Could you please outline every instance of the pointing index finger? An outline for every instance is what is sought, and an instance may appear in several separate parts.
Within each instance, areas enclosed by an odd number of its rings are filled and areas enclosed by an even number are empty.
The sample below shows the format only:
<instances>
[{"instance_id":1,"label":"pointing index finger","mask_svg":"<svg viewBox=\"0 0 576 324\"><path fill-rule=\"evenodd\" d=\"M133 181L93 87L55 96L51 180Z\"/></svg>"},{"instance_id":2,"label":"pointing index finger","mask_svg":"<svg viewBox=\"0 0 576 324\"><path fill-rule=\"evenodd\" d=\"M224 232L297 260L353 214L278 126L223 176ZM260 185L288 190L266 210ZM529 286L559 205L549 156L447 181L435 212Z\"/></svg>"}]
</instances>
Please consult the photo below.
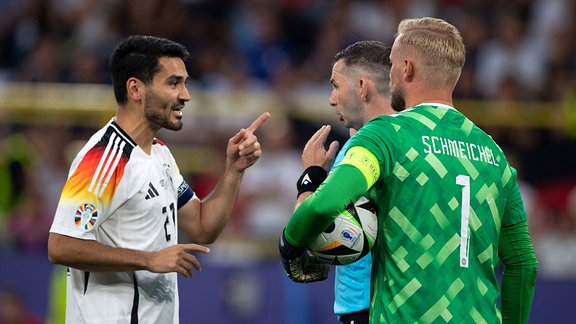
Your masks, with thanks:
<instances>
[{"instance_id":1,"label":"pointing index finger","mask_svg":"<svg viewBox=\"0 0 576 324\"><path fill-rule=\"evenodd\" d=\"M262 114L246 129L249 131L253 133L254 132L270 117L270 113L268 112L266 112Z\"/></svg>"}]
</instances>

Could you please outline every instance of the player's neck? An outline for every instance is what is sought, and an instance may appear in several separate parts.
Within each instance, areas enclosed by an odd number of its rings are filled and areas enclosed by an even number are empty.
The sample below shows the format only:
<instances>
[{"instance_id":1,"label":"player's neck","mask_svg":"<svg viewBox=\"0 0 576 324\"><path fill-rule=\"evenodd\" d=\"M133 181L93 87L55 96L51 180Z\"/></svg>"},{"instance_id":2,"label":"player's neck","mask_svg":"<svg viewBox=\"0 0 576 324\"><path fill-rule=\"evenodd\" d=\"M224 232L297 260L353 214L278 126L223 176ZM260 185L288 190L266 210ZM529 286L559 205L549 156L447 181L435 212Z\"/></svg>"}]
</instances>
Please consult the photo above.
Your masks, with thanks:
<instances>
[{"instance_id":1,"label":"player's neck","mask_svg":"<svg viewBox=\"0 0 576 324\"><path fill-rule=\"evenodd\" d=\"M390 99L389 97L381 96L376 96L374 102L369 103L371 104L366 107L366 118L365 123L378 116L383 115L389 115L395 113L391 106Z\"/></svg>"},{"instance_id":2,"label":"player's neck","mask_svg":"<svg viewBox=\"0 0 576 324\"><path fill-rule=\"evenodd\" d=\"M437 103L447 105L453 107L452 92L440 89L435 89L431 90L430 89L423 91L419 92L415 92L415 95L411 96L406 96L406 108L417 106L416 105L424 103Z\"/></svg>"},{"instance_id":3,"label":"player's neck","mask_svg":"<svg viewBox=\"0 0 576 324\"><path fill-rule=\"evenodd\" d=\"M144 117L140 117L124 114L117 114L115 121L118 125L146 154L150 154L153 140L156 135L156 132L150 129L148 121Z\"/></svg>"}]
</instances>

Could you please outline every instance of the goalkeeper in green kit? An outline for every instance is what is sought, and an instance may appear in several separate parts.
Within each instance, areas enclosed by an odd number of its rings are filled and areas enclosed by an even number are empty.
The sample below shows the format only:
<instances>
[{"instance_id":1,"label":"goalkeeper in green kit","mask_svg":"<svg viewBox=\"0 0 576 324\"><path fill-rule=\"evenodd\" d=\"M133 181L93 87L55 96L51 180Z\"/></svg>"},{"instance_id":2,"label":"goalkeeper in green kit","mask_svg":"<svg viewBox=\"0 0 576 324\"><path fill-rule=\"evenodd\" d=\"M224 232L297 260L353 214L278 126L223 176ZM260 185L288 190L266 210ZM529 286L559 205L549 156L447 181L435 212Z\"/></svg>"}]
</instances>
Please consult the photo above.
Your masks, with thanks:
<instances>
[{"instance_id":1,"label":"goalkeeper in green kit","mask_svg":"<svg viewBox=\"0 0 576 324\"><path fill-rule=\"evenodd\" d=\"M510 166L503 152L490 136L459 112L453 105L452 93L465 61L465 48L459 31L444 20L434 18L404 19L399 25L390 57L392 63L391 72L392 107L397 111L406 110L391 116L379 116L366 123L350 141L344 159L327 177L311 168L306 170L304 175L308 180L298 191L315 191L298 206L280 238L279 247L284 271L293 281L308 282L326 279L327 268L306 252L305 246L328 226L340 210L363 194L378 205L378 237L373 249L370 316L370 323L526 323L529 317L536 279L537 263L527 226L527 219L518 187L516 170ZM496 273L500 259L505 268L499 284Z\"/></svg>"}]
</instances>

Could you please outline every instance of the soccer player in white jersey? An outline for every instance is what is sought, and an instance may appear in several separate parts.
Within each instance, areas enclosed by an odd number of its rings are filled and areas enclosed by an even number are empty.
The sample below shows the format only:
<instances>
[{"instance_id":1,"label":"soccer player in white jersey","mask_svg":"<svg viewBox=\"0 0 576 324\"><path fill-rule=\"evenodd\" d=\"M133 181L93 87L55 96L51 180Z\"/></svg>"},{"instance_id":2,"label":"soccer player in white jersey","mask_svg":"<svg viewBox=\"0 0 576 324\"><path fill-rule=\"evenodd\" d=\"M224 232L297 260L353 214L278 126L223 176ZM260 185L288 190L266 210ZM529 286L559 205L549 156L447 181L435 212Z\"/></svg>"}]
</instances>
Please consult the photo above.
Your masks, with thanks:
<instances>
[{"instance_id":1,"label":"soccer player in white jersey","mask_svg":"<svg viewBox=\"0 0 576 324\"><path fill-rule=\"evenodd\" d=\"M118 105L116 115L109 123L93 135L74 160L61 196L49 237L48 255L51 262L69 267L67 286L66 323L179 323L178 308L177 273L188 278L201 269L200 264L192 252L208 253L209 249L201 244L213 243L225 226L233 210L244 171L258 160L262 152L254 132L270 115L265 112L246 129L241 129L227 144L225 169L217 186L208 197L201 201L184 180L168 147L155 137L160 128L181 130L184 104L191 99L185 84L188 78L185 63L189 53L182 45L166 39L147 36L131 36L120 44L111 57L110 64L116 100ZM178 244L178 228L190 236L196 244Z\"/></svg>"}]
</instances>

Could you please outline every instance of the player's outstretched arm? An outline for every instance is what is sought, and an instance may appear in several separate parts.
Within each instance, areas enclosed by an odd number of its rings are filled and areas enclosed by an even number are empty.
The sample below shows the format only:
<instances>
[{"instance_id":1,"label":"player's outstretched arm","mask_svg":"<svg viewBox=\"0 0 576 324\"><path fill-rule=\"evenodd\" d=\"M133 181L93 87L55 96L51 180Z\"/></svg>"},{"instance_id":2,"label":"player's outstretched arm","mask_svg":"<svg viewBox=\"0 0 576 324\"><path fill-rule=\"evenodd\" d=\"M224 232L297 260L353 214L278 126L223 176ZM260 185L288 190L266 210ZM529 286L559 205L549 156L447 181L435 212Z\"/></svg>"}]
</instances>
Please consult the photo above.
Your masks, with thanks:
<instances>
[{"instance_id":1,"label":"player's outstretched arm","mask_svg":"<svg viewBox=\"0 0 576 324\"><path fill-rule=\"evenodd\" d=\"M203 200L193 199L178 210L179 227L196 242L206 244L213 243L225 227L233 210L239 191L244 171L258 160L262 154L261 146L254 133L271 115L267 112L261 115L247 128L241 130L229 140L226 152L227 156L224 172L214 190Z\"/></svg>"},{"instance_id":2,"label":"player's outstretched arm","mask_svg":"<svg viewBox=\"0 0 576 324\"><path fill-rule=\"evenodd\" d=\"M83 240L59 234L51 233L48 242L48 256L50 261L55 264L59 264L77 269L93 272L117 272L143 270L159 273L177 272L186 277L193 277L193 269L201 271L200 263L191 252L209 253L209 248L196 244L178 244L156 252L149 252L127 249L110 247L93 240Z\"/></svg>"}]
</instances>

